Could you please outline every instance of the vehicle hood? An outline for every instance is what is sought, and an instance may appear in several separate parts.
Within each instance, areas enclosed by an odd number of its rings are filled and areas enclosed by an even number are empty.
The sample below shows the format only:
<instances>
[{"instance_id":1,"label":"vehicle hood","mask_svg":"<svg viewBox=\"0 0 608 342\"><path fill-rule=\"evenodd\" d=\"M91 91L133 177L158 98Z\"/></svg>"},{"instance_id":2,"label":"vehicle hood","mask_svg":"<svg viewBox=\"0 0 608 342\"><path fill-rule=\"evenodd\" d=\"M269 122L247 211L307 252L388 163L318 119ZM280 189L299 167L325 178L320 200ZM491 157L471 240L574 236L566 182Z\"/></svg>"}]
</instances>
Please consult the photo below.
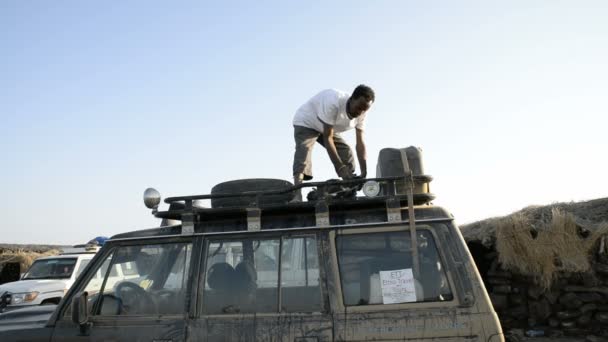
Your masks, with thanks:
<instances>
[{"instance_id":1,"label":"vehicle hood","mask_svg":"<svg viewBox=\"0 0 608 342\"><path fill-rule=\"evenodd\" d=\"M51 279L33 279L31 280L22 280L1 285L0 286L0 294L5 292L16 293L21 293L35 291L41 292L41 293L57 291L63 291L67 286L68 279L63 280Z\"/></svg>"},{"instance_id":2,"label":"vehicle hood","mask_svg":"<svg viewBox=\"0 0 608 342\"><path fill-rule=\"evenodd\" d=\"M0 332L5 331L19 329L26 329L43 328L56 308L56 305L46 305L42 306L36 306L24 308L6 312L0 314Z\"/></svg>"}]
</instances>

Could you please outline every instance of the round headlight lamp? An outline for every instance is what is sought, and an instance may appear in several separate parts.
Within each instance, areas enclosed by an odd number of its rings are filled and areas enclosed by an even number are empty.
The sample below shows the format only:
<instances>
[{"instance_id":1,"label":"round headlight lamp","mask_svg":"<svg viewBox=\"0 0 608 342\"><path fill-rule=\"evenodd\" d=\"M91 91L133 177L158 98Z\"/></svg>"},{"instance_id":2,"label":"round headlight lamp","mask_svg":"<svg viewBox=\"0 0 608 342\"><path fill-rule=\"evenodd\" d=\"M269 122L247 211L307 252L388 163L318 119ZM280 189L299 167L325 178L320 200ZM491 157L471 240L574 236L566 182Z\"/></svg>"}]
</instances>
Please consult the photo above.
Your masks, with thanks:
<instances>
[{"instance_id":1,"label":"round headlight lamp","mask_svg":"<svg viewBox=\"0 0 608 342\"><path fill-rule=\"evenodd\" d=\"M362 190L365 196L368 197L377 197L380 191L380 186L379 182L375 181L371 180L373 181L368 181L363 184Z\"/></svg>"},{"instance_id":2,"label":"round headlight lamp","mask_svg":"<svg viewBox=\"0 0 608 342\"><path fill-rule=\"evenodd\" d=\"M161 196L159 192L156 189L152 188L147 188L144 193L144 202L147 208L152 209L157 209L159 204L161 200Z\"/></svg>"}]
</instances>

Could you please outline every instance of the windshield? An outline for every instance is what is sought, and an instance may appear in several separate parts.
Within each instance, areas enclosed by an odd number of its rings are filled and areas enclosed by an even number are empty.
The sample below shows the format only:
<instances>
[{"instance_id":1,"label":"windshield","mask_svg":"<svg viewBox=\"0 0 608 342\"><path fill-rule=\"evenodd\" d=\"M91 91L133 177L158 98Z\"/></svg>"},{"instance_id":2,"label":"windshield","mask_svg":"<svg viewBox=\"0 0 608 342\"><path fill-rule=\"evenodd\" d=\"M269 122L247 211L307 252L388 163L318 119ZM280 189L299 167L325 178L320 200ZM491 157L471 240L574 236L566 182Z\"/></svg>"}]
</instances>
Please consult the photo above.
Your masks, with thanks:
<instances>
[{"instance_id":1,"label":"windshield","mask_svg":"<svg viewBox=\"0 0 608 342\"><path fill-rule=\"evenodd\" d=\"M55 259L50 259L38 260L34 262L22 279L63 279L70 278L73 272L77 259L75 258L57 258Z\"/></svg>"}]
</instances>

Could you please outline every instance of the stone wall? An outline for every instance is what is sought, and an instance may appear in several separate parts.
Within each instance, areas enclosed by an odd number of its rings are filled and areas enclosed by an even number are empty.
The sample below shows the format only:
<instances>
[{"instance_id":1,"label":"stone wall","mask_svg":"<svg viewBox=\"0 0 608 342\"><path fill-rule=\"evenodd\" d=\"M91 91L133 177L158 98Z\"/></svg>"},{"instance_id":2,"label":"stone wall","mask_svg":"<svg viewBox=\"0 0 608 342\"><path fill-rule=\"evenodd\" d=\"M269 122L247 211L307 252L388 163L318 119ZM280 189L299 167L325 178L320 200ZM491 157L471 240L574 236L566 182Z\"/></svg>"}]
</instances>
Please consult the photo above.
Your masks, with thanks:
<instances>
[{"instance_id":1,"label":"stone wall","mask_svg":"<svg viewBox=\"0 0 608 342\"><path fill-rule=\"evenodd\" d=\"M503 329L508 334L518 330L520 335L526 332L552 337L563 336L595 336L604 337L608 342L608 255L602 252L592 256L592 270L585 273L559 273L549 289L544 289L536 284L534 277L519 274L502 269L498 259L498 255L494 249L473 241L468 244L489 293L495 309L499 316Z\"/></svg>"}]
</instances>

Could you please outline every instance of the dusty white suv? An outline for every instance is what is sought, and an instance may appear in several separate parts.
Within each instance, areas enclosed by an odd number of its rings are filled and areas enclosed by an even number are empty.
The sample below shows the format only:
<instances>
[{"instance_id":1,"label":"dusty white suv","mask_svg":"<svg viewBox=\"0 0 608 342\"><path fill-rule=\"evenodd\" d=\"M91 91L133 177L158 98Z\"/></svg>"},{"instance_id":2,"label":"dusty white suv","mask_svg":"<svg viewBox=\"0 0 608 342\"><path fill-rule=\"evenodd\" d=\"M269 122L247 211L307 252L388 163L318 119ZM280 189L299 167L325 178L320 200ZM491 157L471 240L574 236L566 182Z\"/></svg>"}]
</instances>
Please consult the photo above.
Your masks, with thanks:
<instances>
[{"instance_id":1,"label":"dusty white suv","mask_svg":"<svg viewBox=\"0 0 608 342\"><path fill-rule=\"evenodd\" d=\"M0 295L4 301L0 307L4 307L4 310L9 310L29 306L53 304L58 304L61 299L90 261L95 254L96 250L84 253L72 254L65 254L54 256L40 258L36 260L22 277L21 280L0 285Z\"/></svg>"}]
</instances>

